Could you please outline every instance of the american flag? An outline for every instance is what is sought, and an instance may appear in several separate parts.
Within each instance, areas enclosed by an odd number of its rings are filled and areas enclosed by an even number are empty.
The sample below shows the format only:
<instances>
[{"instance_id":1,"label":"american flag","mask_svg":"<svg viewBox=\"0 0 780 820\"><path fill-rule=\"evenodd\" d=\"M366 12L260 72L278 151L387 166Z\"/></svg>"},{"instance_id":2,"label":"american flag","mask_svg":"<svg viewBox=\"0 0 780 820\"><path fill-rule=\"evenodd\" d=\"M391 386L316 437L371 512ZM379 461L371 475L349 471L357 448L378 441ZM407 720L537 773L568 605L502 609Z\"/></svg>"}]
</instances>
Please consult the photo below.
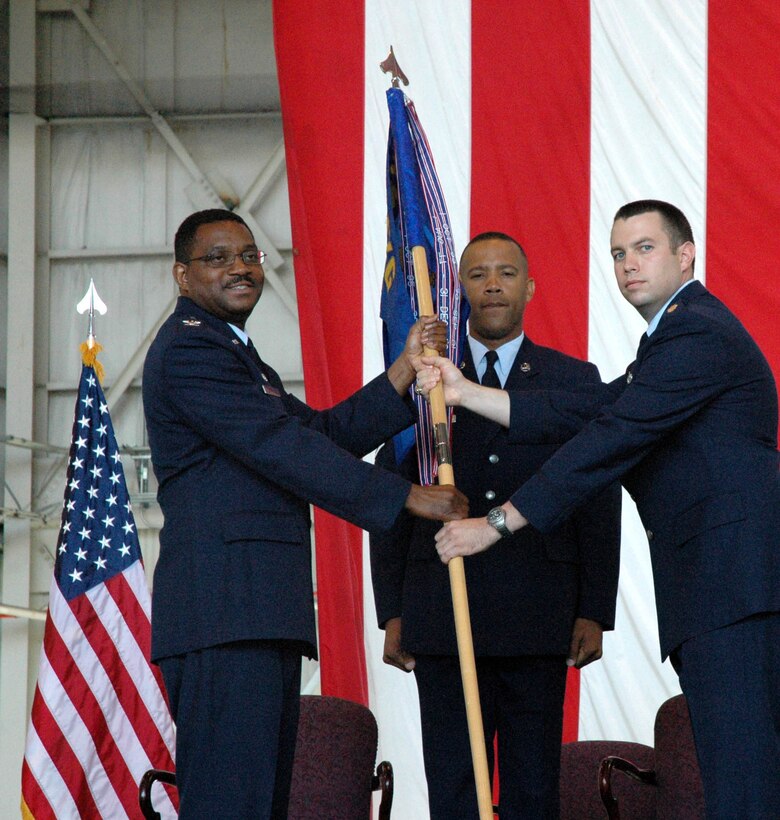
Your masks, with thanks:
<instances>
[{"instance_id":1,"label":"american flag","mask_svg":"<svg viewBox=\"0 0 780 820\"><path fill-rule=\"evenodd\" d=\"M22 812L24 818L139 818L138 782L148 768L174 769L175 734L159 672L149 663L150 603L138 538L120 456L104 396L93 366L83 365L76 406L61 525L42 650L22 772ZM164 817L175 817L175 808L168 796L161 793L155 804Z\"/></svg>"}]
</instances>

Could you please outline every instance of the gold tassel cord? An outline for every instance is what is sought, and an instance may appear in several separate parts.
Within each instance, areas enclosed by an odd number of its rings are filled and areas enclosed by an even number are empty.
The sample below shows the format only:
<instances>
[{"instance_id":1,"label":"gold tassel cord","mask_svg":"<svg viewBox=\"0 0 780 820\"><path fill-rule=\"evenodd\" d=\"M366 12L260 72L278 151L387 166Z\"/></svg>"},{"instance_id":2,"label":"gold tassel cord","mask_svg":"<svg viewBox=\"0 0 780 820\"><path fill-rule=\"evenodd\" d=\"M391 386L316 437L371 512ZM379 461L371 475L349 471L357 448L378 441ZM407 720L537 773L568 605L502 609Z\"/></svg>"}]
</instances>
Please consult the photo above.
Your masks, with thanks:
<instances>
[{"instance_id":1,"label":"gold tassel cord","mask_svg":"<svg viewBox=\"0 0 780 820\"><path fill-rule=\"evenodd\" d=\"M92 345L85 341L80 346L81 357L83 364L93 368L101 385L102 385L104 377L104 368L101 362L98 361L97 356L103 350L103 346L95 341L92 342Z\"/></svg>"}]
</instances>

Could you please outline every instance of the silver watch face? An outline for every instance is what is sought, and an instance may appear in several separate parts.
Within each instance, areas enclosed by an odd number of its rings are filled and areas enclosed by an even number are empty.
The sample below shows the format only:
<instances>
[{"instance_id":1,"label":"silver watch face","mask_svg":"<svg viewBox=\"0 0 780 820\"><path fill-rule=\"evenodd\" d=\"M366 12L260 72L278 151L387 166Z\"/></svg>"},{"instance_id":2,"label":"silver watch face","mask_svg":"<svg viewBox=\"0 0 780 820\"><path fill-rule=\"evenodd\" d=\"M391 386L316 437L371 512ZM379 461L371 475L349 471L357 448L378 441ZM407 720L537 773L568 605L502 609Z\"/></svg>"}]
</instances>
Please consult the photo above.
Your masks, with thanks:
<instances>
[{"instance_id":1,"label":"silver watch face","mask_svg":"<svg viewBox=\"0 0 780 820\"><path fill-rule=\"evenodd\" d=\"M498 507L490 510L487 516L489 523L494 526L502 526L505 522L505 512L502 508Z\"/></svg>"}]
</instances>

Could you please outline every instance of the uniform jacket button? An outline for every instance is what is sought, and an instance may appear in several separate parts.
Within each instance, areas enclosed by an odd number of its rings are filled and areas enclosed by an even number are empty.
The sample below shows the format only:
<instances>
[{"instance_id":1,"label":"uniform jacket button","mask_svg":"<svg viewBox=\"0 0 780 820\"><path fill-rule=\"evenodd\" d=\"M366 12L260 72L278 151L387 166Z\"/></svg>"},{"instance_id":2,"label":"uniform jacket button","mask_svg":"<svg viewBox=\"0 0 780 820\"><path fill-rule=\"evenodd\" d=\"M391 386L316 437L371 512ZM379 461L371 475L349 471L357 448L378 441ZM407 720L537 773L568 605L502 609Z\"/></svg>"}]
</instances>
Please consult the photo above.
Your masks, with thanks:
<instances>
[{"instance_id":1,"label":"uniform jacket button","mask_svg":"<svg viewBox=\"0 0 780 820\"><path fill-rule=\"evenodd\" d=\"M652 530L648 528L646 532L648 540L652 540L654 536L654 534Z\"/></svg>"},{"instance_id":2,"label":"uniform jacket button","mask_svg":"<svg viewBox=\"0 0 780 820\"><path fill-rule=\"evenodd\" d=\"M489 454L488 459L491 464L495 464L499 462L499 456L496 454Z\"/></svg>"},{"instance_id":3,"label":"uniform jacket button","mask_svg":"<svg viewBox=\"0 0 780 820\"><path fill-rule=\"evenodd\" d=\"M496 496L496 493L492 490L488 490L485 494L485 498L490 501L494 500Z\"/></svg>"}]
</instances>

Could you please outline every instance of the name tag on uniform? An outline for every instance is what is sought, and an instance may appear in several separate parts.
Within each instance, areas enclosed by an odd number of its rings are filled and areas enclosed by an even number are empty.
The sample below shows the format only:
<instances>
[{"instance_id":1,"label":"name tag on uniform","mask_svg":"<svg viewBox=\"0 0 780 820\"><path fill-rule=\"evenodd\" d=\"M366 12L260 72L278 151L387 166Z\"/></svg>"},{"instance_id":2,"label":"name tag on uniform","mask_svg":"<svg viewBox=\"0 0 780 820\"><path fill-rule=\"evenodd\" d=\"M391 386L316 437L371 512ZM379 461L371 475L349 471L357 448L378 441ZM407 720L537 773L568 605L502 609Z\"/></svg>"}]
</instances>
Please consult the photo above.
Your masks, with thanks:
<instances>
[{"instance_id":1,"label":"name tag on uniform","mask_svg":"<svg viewBox=\"0 0 780 820\"><path fill-rule=\"evenodd\" d=\"M263 383L262 386L263 391L265 394L277 397L281 397L281 393L278 389L267 383Z\"/></svg>"}]
</instances>

